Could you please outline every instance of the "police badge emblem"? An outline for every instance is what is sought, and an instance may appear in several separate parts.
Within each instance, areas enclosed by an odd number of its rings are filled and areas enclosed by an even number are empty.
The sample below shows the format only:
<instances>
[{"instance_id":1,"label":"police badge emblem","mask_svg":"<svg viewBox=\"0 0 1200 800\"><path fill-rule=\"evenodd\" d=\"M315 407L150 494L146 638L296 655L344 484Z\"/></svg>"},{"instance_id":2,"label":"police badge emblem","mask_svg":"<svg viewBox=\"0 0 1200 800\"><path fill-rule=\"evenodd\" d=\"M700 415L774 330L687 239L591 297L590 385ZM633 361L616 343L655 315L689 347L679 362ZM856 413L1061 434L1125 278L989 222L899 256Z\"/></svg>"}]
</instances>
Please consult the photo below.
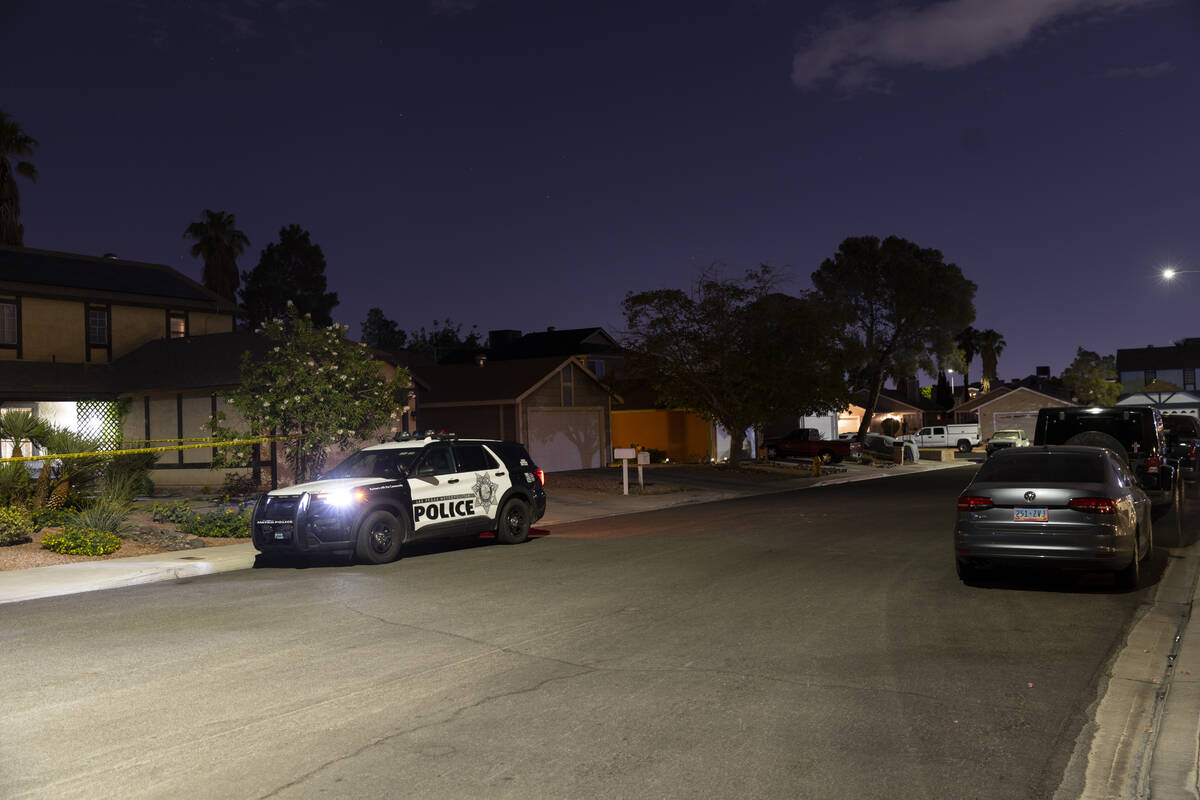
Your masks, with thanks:
<instances>
[{"instance_id":1,"label":"police badge emblem","mask_svg":"<svg viewBox=\"0 0 1200 800\"><path fill-rule=\"evenodd\" d=\"M490 514L491 507L496 503L495 497L497 486L486 473L477 473L475 482L473 486L473 491L478 505L483 508L485 512Z\"/></svg>"}]
</instances>

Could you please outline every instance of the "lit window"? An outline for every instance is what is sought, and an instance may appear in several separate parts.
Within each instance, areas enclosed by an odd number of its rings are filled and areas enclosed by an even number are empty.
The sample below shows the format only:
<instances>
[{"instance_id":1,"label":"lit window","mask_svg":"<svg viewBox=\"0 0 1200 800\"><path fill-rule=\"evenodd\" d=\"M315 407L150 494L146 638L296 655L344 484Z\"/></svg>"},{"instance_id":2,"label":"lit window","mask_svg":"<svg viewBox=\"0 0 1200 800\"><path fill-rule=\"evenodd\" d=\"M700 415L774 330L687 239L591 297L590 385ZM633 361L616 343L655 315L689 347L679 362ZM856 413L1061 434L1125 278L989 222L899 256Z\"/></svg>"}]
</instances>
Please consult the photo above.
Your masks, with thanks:
<instances>
[{"instance_id":1,"label":"lit window","mask_svg":"<svg viewBox=\"0 0 1200 800\"><path fill-rule=\"evenodd\" d=\"M16 346L18 339L17 310L16 303L5 302L0 304L0 345L9 345Z\"/></svg>"},{"instance_id":2,"label":"lit window","mask_svg":"<svg viewBox=\"0 0 1200 800\"><path fill-rule=\"evenodd\" d=\"M187 320L186 315L182 314L172 313L169 317L169 338L173 339L186 337L187 333Z\"/></svg>"},{"instance_id":3,"label":"lit window","mask_svg":"<svg viewBox=\"0 0 1200 800\"><path fill-rule=\"evenodd\" d=\"M1156 370L1152 369L1145 369L1144 372L1144 384L1148 385L1155 381L1156 377Z\"/></svg>"},{"instance_id":4,"label":"lit window","mask_svg":"<svg viewBox=\"0 0 1200 800\"><path fill-rule=\"evenodd\" d=\"M87 317L87 341L90 346L103 347L108 346L108 317L106 309L89 309Z\"/></svg>"}]
</instances>

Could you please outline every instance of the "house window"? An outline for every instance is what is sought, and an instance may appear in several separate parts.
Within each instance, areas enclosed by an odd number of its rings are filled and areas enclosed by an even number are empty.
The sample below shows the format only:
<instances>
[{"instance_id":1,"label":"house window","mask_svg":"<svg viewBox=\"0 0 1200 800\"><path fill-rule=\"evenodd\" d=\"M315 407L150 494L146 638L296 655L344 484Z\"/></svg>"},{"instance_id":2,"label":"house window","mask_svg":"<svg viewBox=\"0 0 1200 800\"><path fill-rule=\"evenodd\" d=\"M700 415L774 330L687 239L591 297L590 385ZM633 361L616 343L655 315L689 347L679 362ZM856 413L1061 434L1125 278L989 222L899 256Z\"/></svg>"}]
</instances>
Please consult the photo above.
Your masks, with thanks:
<instances>
[{"instance_id":1,"label":"house window","mask_svg":"<svg viewBox=\"0 0 1200 800\"><path fill-rule=\"evenodd\" d=\"M1144 372L1144 385L1148 385L1153 382L1156 378L1156 370L1152 369L1145 369Z\"/></svg>"},{"instance_id":2,"label":"house window","mask_svg":"<svg viewBox=\"0 0 1200 800\"><path fill-rule=\"evenodd\" d=\"M108 347L108 313L106 308L89 308L87 314L87 342L90 347Z\"/></svg>"},{"instance_id":3,"label":"house window","mask_svg":"<svg viewBox=\"0 0 1200 800\"><path fill-rule=\"evenodd\" d=\"M1196 388L1195 383L1195 368L1185 368L1183 372L1184 390L1193 390Z\"/></svg>"},{"instance_id":4,"label":"house window","mask_svg":"<svg viewBox=\"0 0 1200 800\"><path fill-rule=\"evenodd\" d=\"M571 365L567 364L561 371L562 401L562 405L565 407L573 406L573 377Z\"/></svg>"},{"instance_id":5,"label":"house window","mask_svg":"<svg viewBox=\"0 0 1200 800\"><path fill-rule=\"evenodd\" d=\"M168 338L173 339L187 337L187 317L186 313L172 312L168 314Z\"/></svg>"},{"instance_id":6,"label":"house window","mask_svg":"<svg viewBox=\"0 0 1200 800\"><path fill-rule=\"evenodd\" d=\"M15 347L18 342L18 323L17 304L13 302L0 302L0 346L8 346Z\"/></svg>"},{"instance_id":7,"label":"house window","mask_svg":"<svg viewBox=\"0 0 1200 800\"><path fill-rule=\"evenodd\" d=\"M589 361L589 366L594 375L599 378L605 378L605 363L603 360L593 359Z\"/></svg>"}]
</instances>

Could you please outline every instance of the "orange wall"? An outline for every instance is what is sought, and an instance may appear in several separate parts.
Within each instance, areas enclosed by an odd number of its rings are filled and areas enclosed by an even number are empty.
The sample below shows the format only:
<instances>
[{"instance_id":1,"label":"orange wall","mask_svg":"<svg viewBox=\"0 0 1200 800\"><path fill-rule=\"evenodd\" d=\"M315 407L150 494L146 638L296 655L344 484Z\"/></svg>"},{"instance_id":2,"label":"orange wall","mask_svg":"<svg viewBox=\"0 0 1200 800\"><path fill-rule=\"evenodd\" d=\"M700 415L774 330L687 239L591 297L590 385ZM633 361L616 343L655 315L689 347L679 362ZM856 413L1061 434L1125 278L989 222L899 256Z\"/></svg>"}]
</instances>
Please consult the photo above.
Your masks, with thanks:
<instances>
[{"instance_id":1,"label":"orange wall","mask_svg":"<svg viewBox=\"0 0 1200 800\"><path fill-rule=\"evenodd\" d=\"M614 447L638 446L644 449L664 450L672 461L694 462L710 458L710 424L691 412L680 410L632 410L612 412L612 442Z\"/></svg>"}]
</instances>

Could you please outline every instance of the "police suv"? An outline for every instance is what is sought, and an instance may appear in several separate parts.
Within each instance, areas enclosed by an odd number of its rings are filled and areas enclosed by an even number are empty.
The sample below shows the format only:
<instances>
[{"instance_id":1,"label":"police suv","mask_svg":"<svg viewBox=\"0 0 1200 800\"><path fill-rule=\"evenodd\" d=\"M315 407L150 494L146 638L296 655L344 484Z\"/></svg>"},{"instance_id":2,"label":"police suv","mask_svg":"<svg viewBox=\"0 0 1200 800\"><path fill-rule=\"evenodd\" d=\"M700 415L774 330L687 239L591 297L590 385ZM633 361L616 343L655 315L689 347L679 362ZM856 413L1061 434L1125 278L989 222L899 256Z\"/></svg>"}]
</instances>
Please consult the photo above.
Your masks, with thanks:
<instances>
[{"instance_id":1,"label":"police suv","mask_svg":"<svg viewBox=\"0 0 1200 800\"><path fill-rule=\"evenodd\" d=\"M520 443L490 440L458 439L452 435L432 435L414 439L403 433L395 441L362 448L318 480L269 492L258 499L252 518L253 545L266 557L335 553L350 555L363 562L379 564L395 560L404 544L417 539L493 532L500 543L515 544L527 539L531 524L545 515L544 475Z\"/></svg>"}]
</instances>

